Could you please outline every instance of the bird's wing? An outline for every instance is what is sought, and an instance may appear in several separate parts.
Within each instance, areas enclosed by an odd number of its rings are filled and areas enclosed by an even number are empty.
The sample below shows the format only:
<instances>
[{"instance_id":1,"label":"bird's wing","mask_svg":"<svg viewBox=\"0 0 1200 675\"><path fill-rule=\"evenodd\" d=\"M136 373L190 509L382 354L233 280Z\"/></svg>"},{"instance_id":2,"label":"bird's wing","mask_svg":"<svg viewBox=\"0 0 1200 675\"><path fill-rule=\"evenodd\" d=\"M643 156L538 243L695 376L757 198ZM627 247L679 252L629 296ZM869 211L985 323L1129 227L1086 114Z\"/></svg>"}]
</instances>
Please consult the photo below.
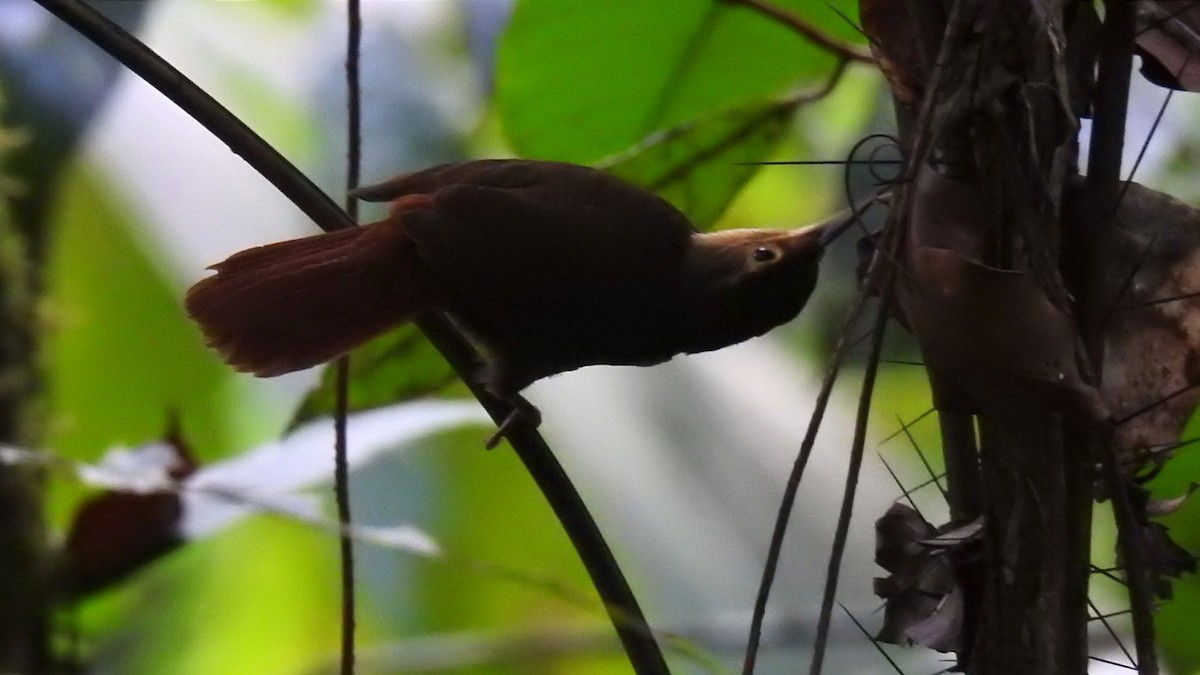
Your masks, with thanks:
<instances>
[{"instance_id":1,"label":"bird's wing","mask_svg":"<svg viewBox=\"0 0 1200 675\"><path fill-rule=\"evenodd\" d=\"M460 164L439 175L443 182L432 190L433 206L400 216L424 259L443 277L456 280L465 292L485 292L497 284L528 297L550 297L561 294L563 284L601 291L663 273L681 260L692 232L685 217L657 196L593 169L574 165L545 162L502 160Z\"/></svg>"},{"instance_id":2,"label":"bird's wing","mask_svg":"<svg viewBox=\"0 0 1200 675\"><path fill-rule=\"evenodd\" d=\"M509 166L489 165L468 176L473 181L440 186L430 206L397 213L422 258L445 283L452 297L448 308L500 352L546 361L560 352L555 343L570 341L573 355L590 362L627 362L623 348L614 356L601 352L639 339L631 316L660 315L672 296L672 286L693 231L683 215L655 195L589 168L574 165L528 162L508 174L532 180L513 181L503 187L497 186L495 173L506 174ZM562 367L583 365L563 362Z\"/></svg>"},{"instance_id":3,"label":"bird's wing","mask_svg":"<svg viewBox=\"0 0 1200 675\"><path fill-rule=\"evenodd\" d=\"M506 188L519 188L535 183L542 173L539 169L540 162L525 160L477 160L473 161L439 165L412 173L399 175L380 183L359 188L351 192L352 196L364 201L374 202L391 201L407 195L418 194L431 194L446 186L464 184Z\"/></svg>"}]
</instances>

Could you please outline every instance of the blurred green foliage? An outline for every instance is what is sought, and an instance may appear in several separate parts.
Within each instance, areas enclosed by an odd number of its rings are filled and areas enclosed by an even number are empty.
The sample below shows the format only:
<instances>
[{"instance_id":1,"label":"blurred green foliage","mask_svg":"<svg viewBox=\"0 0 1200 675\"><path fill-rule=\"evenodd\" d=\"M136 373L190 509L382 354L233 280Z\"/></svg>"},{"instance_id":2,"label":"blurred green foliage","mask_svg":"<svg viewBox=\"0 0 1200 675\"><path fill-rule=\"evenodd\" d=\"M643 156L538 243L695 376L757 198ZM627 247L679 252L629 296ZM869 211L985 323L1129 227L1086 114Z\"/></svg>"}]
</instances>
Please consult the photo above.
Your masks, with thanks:
<instances>
[{"instance_id":1,"label":"blurred green foliage","mask_svg":"<svg viewBox=\"0 0 1200 675\"><path fill-rule=\"evenodd\" d=\"M826 206L837 175L735 166L789 154L836 152L869 123L879 100L879 80L848 75L831 97L808 106L788 98L824 85L836 60L780 25L744 8L708 0L610 0L592 3L520 0L500 47L496 99L499 120L511 148L523 156L601 163L625 178L656 187L705 227L724 214L737 225L798 224ZM137 443L161 436L170 412L178 412L198 457L210 462L243 450L286 425L281 403L245 386L207 350L180 307L182 288L146 234L152 222L98 166L77 161L63 179L53 217L46 318L49 428L45 446L72 459L94 459L116 442ZM504 450L484 454L478 428L412 445L358 479L361 513L424 526L450 551L449 560L418 559L384 549L360 549L360 646L370 672L399 672L411 656L406 637L491 636L578 626L606 635L608 629L576 555L516 457ZM207 540L191 544L79 609L83 657L114 673L331 673L337 645L338 571L334 537L279 518L261 516ZM353 357L352 407L368 408L444 390L451 372L412 327L384 336ZM299 154L321 147L322 117L308 107L330 102L301 99L265 70L227 71L220 86L255 110L251 123ZM894 363L883 368L872 419L879 438L930 407L922 368ZM1177 599L1159 614L1163 646L1179 672L1200 670L1200 651L1191 635L1200 589L1191 577L1175 584ZM477 673L623 673L629 668L612 643L595 653L453 668ZM830 34L861 45L861 36L823 2L775 0ZM277 0L263 5L264 15L289 25L322 22L321 2ZM881 451L909 484L926 480L903 434ZM298 420L318 417L332 408L331 369L295 414ZM58 524L65 523L84 490L69 481L56 481L51 510ZM1157 485L1168 494L1196 476L1195 454L1184 451ZM1200 547L1192 503L1167 520L1180 541L1193 550ZM939 469L937 425L931 416L913 427L914 440ZM473 654L447 651L445 661L467 663ZM838 0L831 5L854 17L856 2ZM635 591L651 584L629 566ZM611 512L603 528L630 527ZM619 560L637 560L639 550L617 550ZM671 656L682 673L696 667ZM844 268L822 274L849 279ZM389 119L397 130L413 120ZM250 429L233 420L255 417ZM794 341L815 344L808 334Z\"/></svg>"},{"instance_id":2,"label":"blurred green foliage","mask_svg":"<svg viewBox=\"0 0 1200 675\"><path fill-rule=\"evenodd\" d=\"M414 325L409 324L392 331L355 350L350 361L349 410L356 411L380 407L396 402L436 393L456 381L454 372ZM293 425L334 411L336 397L336 368L330 367L323 371L319 385L307 395L295 414Z\"/></svg>"},{"instance_id":3,"label":"blurred green foliage","mask_svg":"<svg viewBox=\"0 0 1200 675\"><path fill-rule=\"evenodd\" d=\"M788 128L797 104L791 101L768 101L761 104L710 115L653 136L631 150L603 164L604 168L626 180L649 187L670 201L688 216L698 228L707 229L719 218L740 190L757 172L759 167L751 164L767 160Z\"/></svg>"},{"instance_id":4,"label":"blurred green foliage","mask_svg":"<svg viewBox=\"0 0 1200 675\"><path fill-rule=\"evenodd\" d=\"M198 330L185 317L176 286L153 260L156 254L140 239L137 217L119 200L120 190L77 163L63 178L55 213L49 225L54 234L47 275L48 292L46 358L49 377L49 407L53 413L46 445L77 459L96 459L115 442L134 444L161 437L172 413L178 414L201 459L213 459L238 448L225 434L223 385L232 375L204 346Z\"/></svg>"},{"instance_id":5,"label":"blurred green foliage","mask_svg":"<svg viewBox=\"0 0 1200 675\"><path fill-rule=\"evenodd\" d=\"M790 89L824 81L836 60L779 24L746 9L708 0L613 0L603 3L565 3L554 0L522 0L517 6L501 47L498 68L498 101L508 138L522 156L590 163L632 147L654 133L730 107L755 103L784 93ZM845 39L862 40L827 4L801 0L783 0L774 4L797 13L818 27ZM832 4L854 17L856 3L843 0Z\"/></svg>"}]
</instances>

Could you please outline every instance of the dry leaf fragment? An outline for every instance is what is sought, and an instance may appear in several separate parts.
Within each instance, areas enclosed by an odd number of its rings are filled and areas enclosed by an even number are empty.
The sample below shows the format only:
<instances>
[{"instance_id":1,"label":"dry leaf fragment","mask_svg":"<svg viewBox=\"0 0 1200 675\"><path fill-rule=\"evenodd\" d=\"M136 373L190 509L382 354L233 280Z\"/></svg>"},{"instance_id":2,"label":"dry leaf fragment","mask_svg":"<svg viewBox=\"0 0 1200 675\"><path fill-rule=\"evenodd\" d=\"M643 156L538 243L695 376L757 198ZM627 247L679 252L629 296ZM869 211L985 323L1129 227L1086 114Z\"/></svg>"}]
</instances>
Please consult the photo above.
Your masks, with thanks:
<instances>
[{"instance_id":1,"label":"dry leaf fragment","mask_svg":"<svg viewBox=\"0 0 1200 675\"><path fill-rule=\"evenodd\" d=\"M982 518L961 526L950 524L939 529L928 523L910 506L897 502L876 523L876 563L891 573L888 577L874 579L875 594L885 600L884 623L876 637L878 641L904 645L919 644L944 652L957 651L962 643L963 618L963 595L960 578L966 548L981 540L983 524Z\"/></svg>"},{"instance_id":2,"label":"dry leaf fragment","mask_svg":"<svg viewBox=\"0 0 1200 675\"><path fill-rule=\"evenodd\" d=\"M1197 558L1173 540L1166 525L1148 519L1153 515L1165 515L1179 508L1196 489L1198 484L1192 483L1180 497L1164 500L1155 500L1139 480L1127 482L1127 488L1138 525L1138 539L1142 560L1156 596L1167 601L1173 597L1172 580L1180 578L1184 573L1195 573L1197 569ZM1124 568L1124 560L1119 546L1117 552L1117 566Z\"/></svg>"},{"instance_id":3,"label":"dry leaf fragment","mask_svg":"<svg viewBox=\"0 0 1200 675\"><path fill-rule=\"evenodd\" d=\"M1196 92L1200 90L1200 6L1193 0L1140 0L1137 10L1138 29L1136 41L1138 54L1142 57L1142 74L1152 82L1166 88Z\"/></svg>"},{"instance_id":4,"label":"dry leaf fragment","mask_svg":"<svg viewBox=\"0 0 1200 675\"><path fill-rule=\"evenodd\" d=\"M1200 219L1200 211L1164 194L1130 182L1114 216L1101 222L1097 232L1098 275L1092 290L1101 308L1108 308L1103 333L1105 351L1101 393L1118 423L1114 437L1127 472L1133 474L1146 461L1163 459L1151 450L1170 446L1178 441L1187 421L1200 402L1200 295ZM1063 219L1082 220L1087 208L1078 192L1069 192Z\"/></svg>"}]
</instances>

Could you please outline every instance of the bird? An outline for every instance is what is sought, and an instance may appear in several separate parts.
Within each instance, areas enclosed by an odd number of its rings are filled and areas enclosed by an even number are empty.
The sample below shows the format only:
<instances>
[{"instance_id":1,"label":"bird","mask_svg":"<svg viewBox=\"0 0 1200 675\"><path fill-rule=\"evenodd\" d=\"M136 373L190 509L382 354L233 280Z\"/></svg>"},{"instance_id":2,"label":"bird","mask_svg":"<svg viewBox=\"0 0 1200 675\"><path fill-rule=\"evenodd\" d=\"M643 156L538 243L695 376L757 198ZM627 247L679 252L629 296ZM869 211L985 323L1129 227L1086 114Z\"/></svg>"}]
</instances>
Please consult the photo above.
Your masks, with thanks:
<instances>
[{"instance_id":1,"label":"bird","mask_svg":"<svg viewBox=\"0 0 1200 675\"><path fill-rule=\"evenodd\" d=\"M823 250L838 228L822 225L794 229L735 229L700 233L682 212L655 193L594 168L562 162L494 158L446 164L403 175L351 193L363 201L390 202L388 215L379 222L246 249L210 267L215 273L196 282L186 293L185 310L199 325L206 343L234 368L265 378L307 368L335 359L376 336L430 312L445 313L483 353L478 376L490 393L515 407L489 446L520 416L535 427L541 416L518 393L536 380L593 364L651 366L676 356L719 349L755 337L798 316L815 287Z\"/></svg>"}]
</instances>

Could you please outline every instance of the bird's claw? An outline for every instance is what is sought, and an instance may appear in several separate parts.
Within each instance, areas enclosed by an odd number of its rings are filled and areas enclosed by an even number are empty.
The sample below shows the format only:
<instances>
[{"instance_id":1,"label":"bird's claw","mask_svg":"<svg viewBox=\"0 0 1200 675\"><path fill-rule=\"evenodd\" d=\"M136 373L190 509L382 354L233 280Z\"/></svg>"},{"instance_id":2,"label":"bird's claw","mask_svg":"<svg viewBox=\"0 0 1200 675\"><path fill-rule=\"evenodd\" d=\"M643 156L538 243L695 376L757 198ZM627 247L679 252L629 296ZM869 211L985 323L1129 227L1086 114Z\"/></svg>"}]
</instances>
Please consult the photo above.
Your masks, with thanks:
<instances>
[{"instance_id":1,"label":"bird's claw","mask_svg":"<svg viewBox=\"0 0 1200 675\"><path fill-rule=\"evenodd\" d=\"M512 409L494 433L487 440L484 447L488 450L492 450L505 438L515 431L521 429L536 430L540 425L542 417L539 409L521 397L517 397L516 400L510 401Z\"/></svg>"}]
</instances>

